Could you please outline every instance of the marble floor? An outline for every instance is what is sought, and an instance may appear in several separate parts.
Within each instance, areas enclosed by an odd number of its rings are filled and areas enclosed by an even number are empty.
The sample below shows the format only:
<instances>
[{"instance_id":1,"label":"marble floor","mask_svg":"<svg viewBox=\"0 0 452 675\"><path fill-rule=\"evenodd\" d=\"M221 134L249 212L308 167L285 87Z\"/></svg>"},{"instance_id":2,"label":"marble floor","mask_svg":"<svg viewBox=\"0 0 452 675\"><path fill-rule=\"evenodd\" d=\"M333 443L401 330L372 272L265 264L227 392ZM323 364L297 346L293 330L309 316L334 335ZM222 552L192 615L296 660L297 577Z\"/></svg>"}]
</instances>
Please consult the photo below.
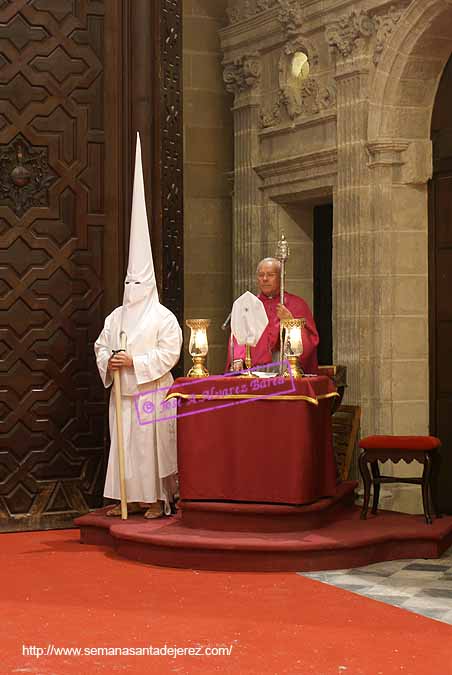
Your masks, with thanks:
<instances>
[{"instance_id":1,"label":"marble floor","mask_svg":"<svg viewBox=\"0 0 452 675\"><path fill-rule=\"evenodd\" d=\"M298 574L386 603L447 623L452 625L452 546L440 558L432 560L422 559L403 560L378 563L359 568Z\"/></svg>"}]
</instances>

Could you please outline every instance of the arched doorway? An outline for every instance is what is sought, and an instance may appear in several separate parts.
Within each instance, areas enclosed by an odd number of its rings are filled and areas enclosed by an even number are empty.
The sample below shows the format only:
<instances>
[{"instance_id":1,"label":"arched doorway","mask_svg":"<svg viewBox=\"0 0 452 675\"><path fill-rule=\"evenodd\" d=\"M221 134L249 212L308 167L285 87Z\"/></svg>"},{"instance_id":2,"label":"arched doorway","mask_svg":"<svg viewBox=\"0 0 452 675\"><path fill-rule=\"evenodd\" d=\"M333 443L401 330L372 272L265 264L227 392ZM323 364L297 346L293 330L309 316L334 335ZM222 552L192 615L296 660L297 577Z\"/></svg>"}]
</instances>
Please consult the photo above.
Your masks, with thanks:
<instances>
[{"instance_id":1,"label":"arched doorway","mask_svg":"<svg viewBox=\"0 0 452 675\"><path fill-rule=\"evenodd\" d=\"M442 388L448 376L447 331L452 338L452 308L449 293L445 290L439 296L436 289L438 252L432 240L432 212L428 210L435 200L429 198L429 187L448 193L452 185L445 180L437 184L432 158L432 118L442 76L451 55L452 33L452 4L446 0L413 0L405 12L384 49L374 75L369 100L368 135L368 149L371 156L371 219L387 232L387 239L401 244L384 248L384 235L375 250L384 260L388 276L385 282L385 297L393 298L385 317L384 326L388 339L378 342L390 365L387 377L377 382L388 402L384 428L400 434L423 434L435 432L443 438L445 456L451 450L452 432L443 425L448 418L452 421L452 393L441 400L441 425L438 416L438 383ZM436 231L441 233L441 244L452 247L451 221L452 202L444 195L438 209ZM444 462L438 483L441 505L446 512L452 512L452 462ZM441 228L446 221L449 234L444 240ZM432 316L441 316L441 327L439 332L436 319ZM434 326L436 331L427 335L427 326ZM436 251L435 256L427 256L428 248ZM451 284L444 280L444 289Z\"/></svg>"},{"instance_id":2,"label":"arched doorway","mask_svg":"<svg viewBox=\"0 0 452 675\"><path fill-rule=\"evenodd\" d=\"M440 507L444 512L452 513L452 362L450 355L452 342L452 149L452 120L450 113L452 106L452 56L444 70L438 90L432 116L433 172L429 193L429 265L430 299L430 431L441 438L443 444L441 469L437 478L437 495Z\"/></svg>"}]
</instances>

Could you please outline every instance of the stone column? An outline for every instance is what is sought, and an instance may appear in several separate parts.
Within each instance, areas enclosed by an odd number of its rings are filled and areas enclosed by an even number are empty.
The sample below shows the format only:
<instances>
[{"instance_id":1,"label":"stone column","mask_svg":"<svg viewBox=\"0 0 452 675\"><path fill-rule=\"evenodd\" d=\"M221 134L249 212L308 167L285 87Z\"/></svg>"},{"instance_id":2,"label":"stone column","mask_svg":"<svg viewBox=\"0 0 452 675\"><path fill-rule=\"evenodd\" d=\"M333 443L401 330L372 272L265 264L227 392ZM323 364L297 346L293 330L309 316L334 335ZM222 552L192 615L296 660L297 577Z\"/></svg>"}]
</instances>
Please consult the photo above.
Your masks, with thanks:
<instances>
[{"instance_id":1,"label":"stone column","mask_svg":"<svg viewBox=\"0 0 452 675\"><path fill-rule=\"evenodd\" d=\"M374 384L368 407L374 411L372 432L383 434L418 435L428 434L428 247L427 180L432 169L428 147L421 162L417 161L414 144L398 139L386 139L368 144L370 175L370 192L372 219L369 237L373 244L373 258L375 309L374 352L371 362L374 375ZM392 486L394 510L422 512L421 494L418 486ZM393 473L399 476L421 475L422 468L415 463L408 465L401 462Z\"/></svg>"},{"instance_id":2,"label":"stone column","mask_svg":"<svg viewBox=\"0 0 452 675\"><path fill-rule=\"evenodd\" d=\"M212 321L208 333L209 348L208 369L212 374L223 372L226 359L228 334L220 328L230 310L232 295L232 216L231 191L229 177L233 167L232 145L233 137L231 106L231 96L225 91L222 79L223 70L218 39L218 32L224 20L226 0L204 3L184 1L183 31L184 35L184 265L184 313L186 318L208 318ZM188 353L190 331L184 326L185 373L192 366L192 360Z\"/></svg>"},{"instance_id":3,"label":"stone column","mask_svg":"<svg viewBox=\"0 0 452 675\"><path fill-rule=\"evenodd\" d=\"M365 406L371 384L371 374L369 365L370 345L372 334L367 321L373 311L372 303L371 270L366 260L367 242L362 236L370 221L369 204L369 185L366 149L368 80L369 61L366 52L367 38L372 32L372 25L368 24L366 14L353 14L327 27L326 38L336 65L337 101L337 181L335 193L333 241L333 320L335 363L346 363L348 386L346 402Z\"/></svg>"},{"instance_id":4,"label":"stone column","mask_svg":"<svg viewBox=\"0 0 452 675\"><path fill-rule=\"evenodd\" d=\"M429 176L427 148L423 148L426 160L420 163L415 144L399 139L377 138L368 143L367 132L369 86L376 86L375 81L369 82L368 70L370 65L369 39L379 25L364 12L352 14L327 28L326 37L334 52L336 63L338 120L338 175L335 208L334 300L336 359L348 365L350 392L349 400L362 406L362 434L427 434L428 422L426 416L428 393L427 286L427 236L426 183ZM406 491L396 487L383 492L394 497L392 509L419 511L419 490L408 485ZM415 468L400 464L394 472L398 475L412 475ZM385 464L385 474L394 473L392 465Z\"/></svg>"},{"instance_id":5,"label":"stone column","mask_svg":"<svg viewBox=\"0 0 452 675\"><path fill-rule=\"evenodd\" d=\"M255 285L255 265L261 257L261 210L262 196L259 188L260 179L253 168L258 161L259 145L258 137L259 121L259 88L261 72L260 59L255 55L245 55L225 65L224 74L226 89L235 95L233 111L234 119L234 181L233 204L233 294L235 298L246 290L253 290Z\"/></svg>"}]
</instances>

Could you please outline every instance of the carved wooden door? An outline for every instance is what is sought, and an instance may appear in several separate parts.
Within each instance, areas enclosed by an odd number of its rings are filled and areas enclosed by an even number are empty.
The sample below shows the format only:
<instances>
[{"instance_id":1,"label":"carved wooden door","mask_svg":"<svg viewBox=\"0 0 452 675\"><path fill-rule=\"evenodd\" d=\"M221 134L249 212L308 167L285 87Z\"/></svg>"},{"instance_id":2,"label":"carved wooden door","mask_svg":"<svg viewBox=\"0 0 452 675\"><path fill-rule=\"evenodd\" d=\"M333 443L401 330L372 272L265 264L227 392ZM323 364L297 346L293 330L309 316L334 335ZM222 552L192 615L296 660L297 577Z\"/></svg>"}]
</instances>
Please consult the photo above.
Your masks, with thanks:
<instances>
[{"instance_id":1,"label":"carved wooden door","mask_svg":"<svg viewBox=\"0 0 452 675\"><path fill-rule=\"evenodd\" d=\"M106 397L94 361L93 346L106 314L120 301L127 247L133 139L139 121L130 111L130 100L137 93L127 80L133 42L130 33L147 2L119 0L0 0L0 531L62 527L71 523L76 515L101 504L107 449ZM178 268L172 277L165 272L173 267L165 254L171 224L162 207L160 220L152 234L158 275L170 280L167 295L174 300L182 272L180 231L176 230ZM145 163L167 193L182 186L167 186L161 160L164 155L160 116L149 113L152 122L144 149ZM158 93L148 97L148 107L165 104ZM164 19L171 27L167 12L155 27L158 45ZM176 0L161 0L165 6L177 6ZM170 213L181 212L172 199ZM153 65L155 79L161 67ZM147 185L149 198L155 185ZM158 210L159 199L151 207Z\"/></svg>"}]
</instances>

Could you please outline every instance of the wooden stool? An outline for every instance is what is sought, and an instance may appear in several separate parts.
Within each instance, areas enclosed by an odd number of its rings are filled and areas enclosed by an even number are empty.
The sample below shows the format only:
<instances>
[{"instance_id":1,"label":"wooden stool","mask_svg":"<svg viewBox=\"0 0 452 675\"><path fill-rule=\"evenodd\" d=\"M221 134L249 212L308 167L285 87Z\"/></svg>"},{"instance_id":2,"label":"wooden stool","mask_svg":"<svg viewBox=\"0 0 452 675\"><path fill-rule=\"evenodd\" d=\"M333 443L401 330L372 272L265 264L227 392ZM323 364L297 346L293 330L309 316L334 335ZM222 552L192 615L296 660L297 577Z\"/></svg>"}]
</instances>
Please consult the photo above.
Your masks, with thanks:
<instances>
[{"instance_id":1,"label":"wooden stool","mask_svg":"<svg viewBox=\"0 0 452 675\"><path fill-rule=\"evenodd\" d=\"M392 436L377 435L365 437L358 444L363 450L359 458L359 467L364 485L364 500L360 519L366 519L369 505L371 484L374 488L372 513L377 514L380 489L380 485L386 483L405 483L422 485L422 496L425 519L427 524L432 524L431 506L433 506L436 516L439 517L438 510L433 502L431 486L432 478L432 470L438 459L438 449L441 445L440 439L432 436ZM422 477L407 477L381 476L378 461L384 462L388 460L397 463L401 460L409 463L414 460L424 465ZM371 474L369 470L369 463L371 468Z\"/></svg>"}]
</instances>

